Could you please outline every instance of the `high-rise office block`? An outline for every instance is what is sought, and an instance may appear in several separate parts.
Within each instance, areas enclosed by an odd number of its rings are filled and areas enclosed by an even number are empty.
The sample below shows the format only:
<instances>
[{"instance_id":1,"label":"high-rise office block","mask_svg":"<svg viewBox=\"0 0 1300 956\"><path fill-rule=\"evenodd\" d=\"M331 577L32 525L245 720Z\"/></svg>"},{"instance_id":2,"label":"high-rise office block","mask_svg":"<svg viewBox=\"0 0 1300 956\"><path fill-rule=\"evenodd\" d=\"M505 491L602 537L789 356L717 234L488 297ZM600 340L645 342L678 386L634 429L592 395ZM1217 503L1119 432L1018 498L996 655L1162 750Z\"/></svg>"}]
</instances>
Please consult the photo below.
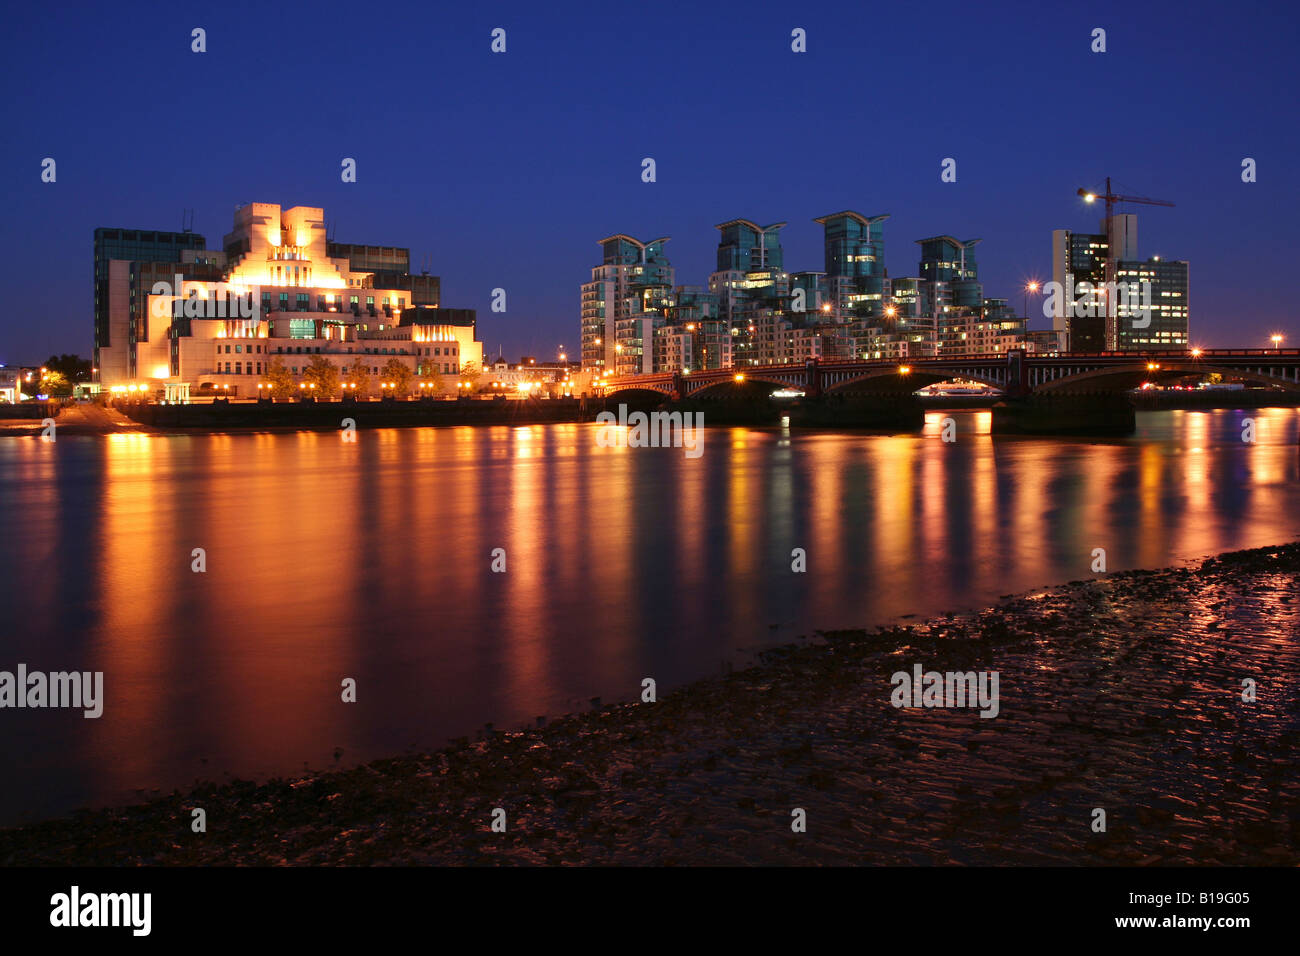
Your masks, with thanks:
<instances>
[{"instance_id":1,"label":"high-rise office block","mask_svg":"<svg viewBox=\"0 0 1300 956\"><path fill-rule=\"evenodd\" d=\"M789 306L789 276L785 271L779 232L785 222L764 226L745 219L736 219L716 225L720 235L717 251L717 268L709 277L709 291L717 296L720 318L729 324L733 332L733 360L738 364L760 364L765 351L760 345L762 328L769 319L783 315Z\"/></svg>"},{"instance_id":2,"label":"high-rise office block","mask_svg":"<svg viewBox=\"0 0 1300 956\"><path fill-rule=\"evenodd\" d=\"M1186 349L1189 345L1189 311L1188 262L1155 258L1143 262L1119 260L1116 264L1116 284L1125 283L1130 290L1136 285L1140 289L1138 301L1134 301L1130 291L1130 302L1120 302L1117 309L1116 333L1118 349Z\"/></svg>"},{"instance_id":3,"label":"high-rise office block","mask_svg":"<svg viewBox=\"0 0 1300 956\"><path fill-rule=\"evenodd\" d=\"M95 228L94 233L93 258L94 262L94 366L97 370L96 381L125 378L134 374L132 342L132 329L141 326L140 317L132 312L130 276L131 263L181 263L184 250L203 250L206 244L203 235L188 231L178 232L116 228ZM116 273L117 281L110 289L110 272Z\"/></svg>"},{"instance_id":4,"label":"high-rise office block","mask_svg":"<svg viewBox=\"0 0 1300 956\"><path fill-rule=\"evenodd\" d=\"M663 313L670 303L675 273L662 248L670 237L662 237L644 243L622 233L601 240L602 264L592 268L591 281L583 284L581 292L581 367L598 375L604 372L614 373L619 364L619 321L649 312ZM623 324L623 334L630 334L631 325ZM636 339L644 339L638 327Z\"/></svg>"},{"instance_id":5,"label":"high-rise office block","mask_svg":"<svg viewBox=\"0 0 1300 956\"><path fill-rule=\"evenodd\" d=\"M983 301L982 285L978 279L978 267L973 248L982 240L978 239L961 240L945 235L915 241L922 247L919 268L920 279L925 280L922 312L939 318L945 310L978 311Z\"/></svg>"},{"instance_id":6,"label":"high-rise office block","mask_svg":"<svg viewBox=\"0 0 1300 956\"><path fill-rule=\"evenodd\" d=\"M884 260L883 222L890 217L886 214L867 216L848 210L813 219L824 227L824 268L831 315L841 321L878 314L884 310L885 280L887 276Z\"/></svg>"},{"instance_id":7,"label":"high-rise office block","mask_svg":"<svg viewBox=\"0 0 1300 956\"><path fill-rule=\"evenodd\" d=\"M1055 229L1052 241L1053 280L1059 292L1052 316L1054 330L1063 335L1071 351L1098 351L1120 349L1185 348L1189 341L1188 262L1138 259L1137 215L1117 214L1101 221L1101 233L1087 234Z\"/></svg>"}]
</instances>

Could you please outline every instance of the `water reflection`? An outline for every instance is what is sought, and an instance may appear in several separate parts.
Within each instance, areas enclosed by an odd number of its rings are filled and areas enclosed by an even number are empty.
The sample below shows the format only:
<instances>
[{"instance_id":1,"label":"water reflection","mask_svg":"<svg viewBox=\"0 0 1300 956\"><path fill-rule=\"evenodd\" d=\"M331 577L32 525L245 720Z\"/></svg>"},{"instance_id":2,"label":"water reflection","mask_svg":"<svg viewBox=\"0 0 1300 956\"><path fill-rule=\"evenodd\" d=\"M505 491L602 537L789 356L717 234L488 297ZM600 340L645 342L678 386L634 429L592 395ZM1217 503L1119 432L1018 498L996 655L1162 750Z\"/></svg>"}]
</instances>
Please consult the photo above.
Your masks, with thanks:
<instances>
[{"instance_id":1,"label":"water reflection","mask_svg":"<svg viewBox=\"0 0 1300 956\"><path fill-rule=\"evenodd\" d=\"M863 626L986 603L1003 594L1089 576L1093 548L1105 548L1110 570L1165 565L1211 553L1292 539L1297 533L1297 411L1144 413L1135 439L1094 443L992 438L988 412L956 413L957 441L941 441L941 416L930 416L921 435L889 436L734 429L705 430L696 460L677 449L601 448L590 425L374 431L349 444L333 433L66 438L53 445L13 438L0 449L0 591L10 624L0 645L0 668L104 670L107 703L100 721L62 712L4 711L0 766L18 785L0 794L0 820L10 822L131 797L135 788L184 786L199 777L266 775L381 756L412 746L433 747L490 721L501 727L583 707L588 698L632 699L649 676L664 689L715 669L739 651L823 628ZM340 681L357 680L358 703L341 702ZM1255 444L1241 442L1243 417L1257 420ZM807 573L790 570L795 547L807 552ZM192 571L195 548L204 549L206 571ZM504 549L505 573L490 568L497 548Z\"/></svg>"}]
</instances>

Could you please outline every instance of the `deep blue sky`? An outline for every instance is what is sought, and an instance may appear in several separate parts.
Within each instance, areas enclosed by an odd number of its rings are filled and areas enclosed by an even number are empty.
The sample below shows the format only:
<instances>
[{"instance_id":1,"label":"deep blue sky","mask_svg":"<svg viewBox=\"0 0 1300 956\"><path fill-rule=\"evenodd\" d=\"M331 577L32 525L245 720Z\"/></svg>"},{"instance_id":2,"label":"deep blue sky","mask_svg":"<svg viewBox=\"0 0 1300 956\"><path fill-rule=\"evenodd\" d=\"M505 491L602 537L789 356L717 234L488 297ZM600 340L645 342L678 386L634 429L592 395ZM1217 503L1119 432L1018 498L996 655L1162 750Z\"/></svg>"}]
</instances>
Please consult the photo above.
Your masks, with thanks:
<instances>
[{"instance_id":1,"label":"deep blue sky","mask_svg":"<svg viewBox=\"0 0 1300 956\"><path fill-rule=\"evenodd\" d=\"M1296 7L1289 4L803 3L367 4L311 3L9 5L4 12L3 219L0 271L7 306L0 321L0 363L31 362L58 350L90 354L92 341L91 232L97 226L180 229L182 208L196 209L195 227L217 248L240 200L323 206L339 240L409 246L416 265L428 254L443 283L443 305L478 308L480 336L492 353L553 355L559 343L576 350L579 290L609 233L666 236L679 283L704 284L714 265L715 224L733 218L790 222L783 235L788 270L822 269L821 229L812 218L844 209L886 214L887 265L892 275L915 275L918 238L944 233L985 239L977 251L986 294L1019 301L1025 277L1050 278L1050 230L1096 228L1096 209L1082 206L1073 191L1114 178L1118 191L1174 200L1176 209L1138 207L1141 254L1191 260L1192 340L1203 345L1263 345L1275 329L1300 345L1293 316L1297 245ZM1239 166L1246 155L1258 160L1259 182L1243 185ZM508 53L490 53L490 30L508 29ZM208 53L190 53L190 29L207 29ZM508 313L489 312L492 288L508 290ZM1090 31L1107 28L1108 53L1090 53ZM358 159L358 183L339 181L344 156ZM940 161L958 159L957 183L940 183ZM657 159L658 183L639 181L644 156ZM789 51L794 26L808 31L808 53ZM56 184L39 181L45 156L58 161Z\"/></svg>"}]
</instances>

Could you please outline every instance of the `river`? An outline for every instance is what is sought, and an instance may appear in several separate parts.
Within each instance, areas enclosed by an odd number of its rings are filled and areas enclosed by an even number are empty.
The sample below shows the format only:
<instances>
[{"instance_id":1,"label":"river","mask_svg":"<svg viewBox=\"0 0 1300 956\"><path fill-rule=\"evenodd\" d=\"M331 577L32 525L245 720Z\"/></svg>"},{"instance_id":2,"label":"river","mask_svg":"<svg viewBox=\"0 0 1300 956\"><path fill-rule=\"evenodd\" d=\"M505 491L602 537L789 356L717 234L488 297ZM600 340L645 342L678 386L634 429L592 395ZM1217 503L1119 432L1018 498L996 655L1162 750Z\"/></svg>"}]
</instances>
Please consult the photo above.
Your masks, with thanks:
<instances>
[{"instance_id":1,"label":"river","mask_svg":"<svg viewBox=\"0 0 1300 956\"><path fill-rule=\"evenodd\" d=\"M955 412L956 442L942 441L941 413L930 413L923 434L897 436L734 428L705 429L698 458L682 449L604 447L595 424L361 431L353 443L326 432L0 439L0 670L104 672L104 715L87 720L80 710L0 709L0 826L57 816L81 806L117 804L204 780L271 777L441 746L490 722L505 728L638 695L647 677L662 691L749 659L756 649L826 629L868 626L986 605L1005 595L1090 576L1102 548L1108 571L1172 565L1210 554L1300 537L1299 410L1141 412L1134 437L1104 441L992 438L988 412ZM1242 442L1242 419L1255 418L1255 442ZM347 678L356 681L356 703L340 699ZM791 570L801 548L806 571Z\"/></svg>"}]
</instances>

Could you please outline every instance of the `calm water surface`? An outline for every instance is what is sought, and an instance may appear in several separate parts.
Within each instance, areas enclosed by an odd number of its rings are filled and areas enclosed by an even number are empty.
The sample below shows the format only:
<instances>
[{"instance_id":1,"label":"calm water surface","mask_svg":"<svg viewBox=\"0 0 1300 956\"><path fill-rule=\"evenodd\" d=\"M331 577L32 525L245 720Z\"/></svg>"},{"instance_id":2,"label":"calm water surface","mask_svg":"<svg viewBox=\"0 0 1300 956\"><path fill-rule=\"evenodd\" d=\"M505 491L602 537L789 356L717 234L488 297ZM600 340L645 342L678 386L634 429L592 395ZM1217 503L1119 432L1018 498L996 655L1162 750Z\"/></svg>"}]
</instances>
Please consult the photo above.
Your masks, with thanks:
<instances>
[{"instance_id":1,"label":"calm water surface","mask_svg":"<svg viewBox=\"0 0 1300 956\"><path fill-rule=\"evenodd\" d=\"M1159 566L1300 537L1296 410L1141 413L1135 438L1105 442L991 438L988 412L957 413L958 442L941 443L937 413L921 435L895 436L743 429L707 429L699 459L672 449L601 448L594 425L378 430L348 445L335 434L145 435L0 441L0 669L104 671L104 717L87 721L79 711L0 710L0 824L11 824L226 776L266 777L439 746L490 721L502 728L639 694L641 679L654 676L661 691L813 630L865 626L986 604L1006 594L1089 576L1093 548L1105 548L1110 570ZM357 680L358 703L341 703L340 681ZM1258 420L1257 443L1241 442L1241 420ZM793 548L806 549L807 574L790 572ZM206 549L207 573L190 570L194 548ZM506 549L506 574L489 569L495 548Z\"/></svg>"}]
</instances>

